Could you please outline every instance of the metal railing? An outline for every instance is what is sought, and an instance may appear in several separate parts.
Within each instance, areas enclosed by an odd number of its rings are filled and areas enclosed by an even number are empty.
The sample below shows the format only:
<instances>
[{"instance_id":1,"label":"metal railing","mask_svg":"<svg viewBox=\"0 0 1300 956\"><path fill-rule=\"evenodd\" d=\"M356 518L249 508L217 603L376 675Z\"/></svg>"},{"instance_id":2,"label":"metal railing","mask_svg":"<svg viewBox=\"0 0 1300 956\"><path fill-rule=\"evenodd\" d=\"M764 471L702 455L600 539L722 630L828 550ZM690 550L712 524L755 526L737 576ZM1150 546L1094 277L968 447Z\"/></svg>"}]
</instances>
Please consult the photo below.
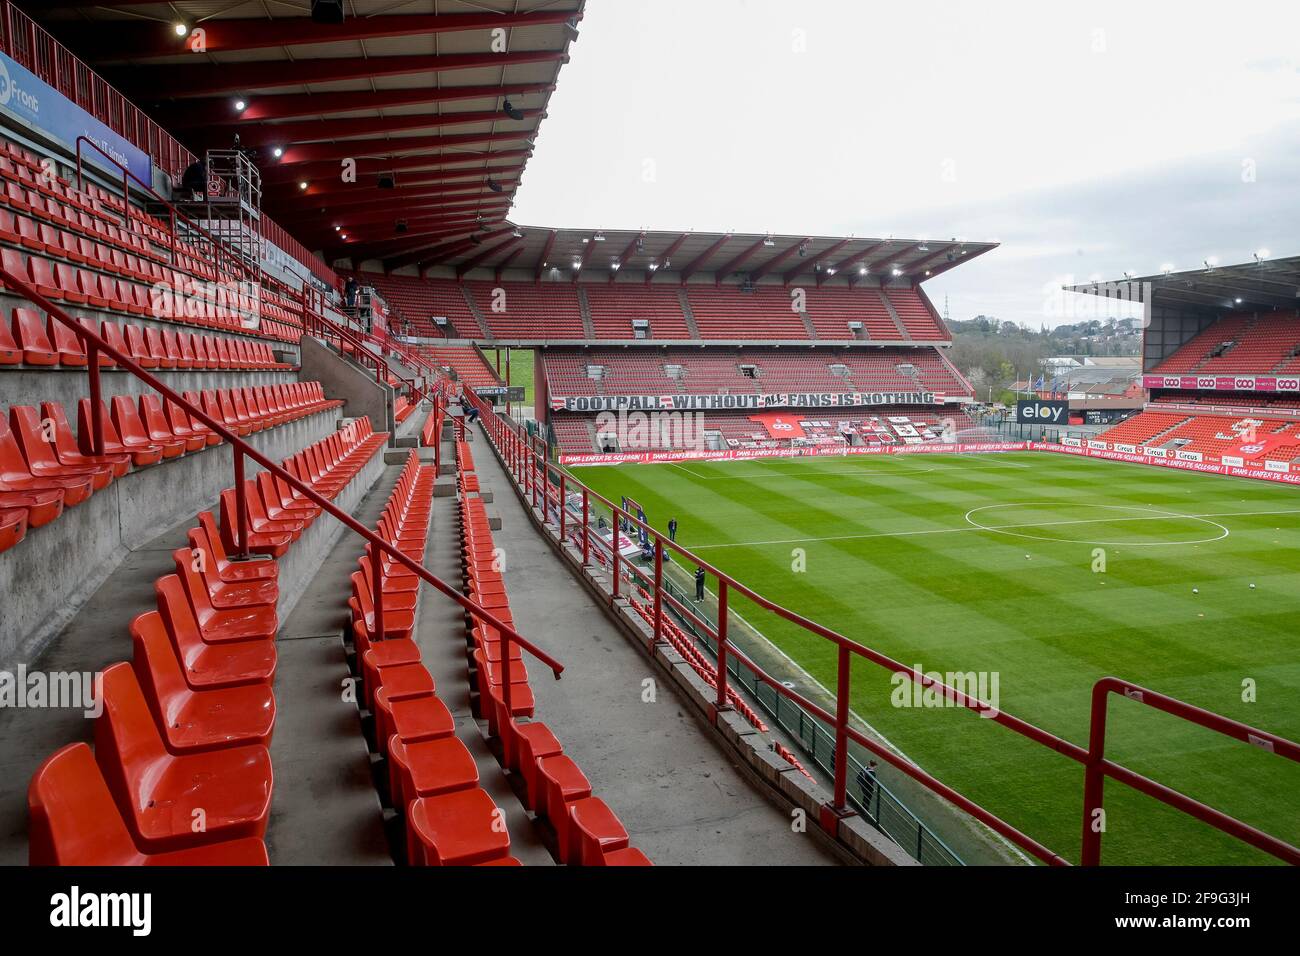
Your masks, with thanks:
<instances>
[{"instance_id":1,"label":"metal railing","mask_svg":"<svg viewBox=\"0 0 1300 956\"><path fill-rule=\"evenodd\" d=\"M867 785L863 783L866 766L851 750L848 756L850 781L848 799L863 816L918 861L926 865L965 865L961 857L908 808L887 785L874 776ZM776 694L745 664L733 655L729 673L775 721L798 742L807 755L827 774L833 774L835 737L834 730L789 699ZM678 624L685 630L716 659L716 644L708 633L703 633L689 620L674 614ZM664 586L678 602L690 599L670 578L664 577ZM637 576L650 588L654 583L638 572ZM707 619L707 611L702 609L702 615Z\"/></svg>"},{"instance_id":2,"label":"metal railing","mask_svg":"<svg viewBox=\"0 0 1300 956\"><path fill-rule=\"evenodd\" d=\"M101 353L207 427L232 446L236 521L234 554L249 555L249 515L245 477L245 458L252 460L370 544L377 554L381 553L456 602L474 618L499 633L507 661L511 646L517 645L549 668L558 680L564 666L518 633L515 629L352 517L283 467L262 454L198 405L190 402L97 334L87 329L18 276L14 276L0 265L0 280L16 294L34 303L77 336L86 351L91 407L91 447L95 455L104 455L103 403L100 385L100 359ZM377 640L384 640L383 561L375 560L373 564L374 630ZM505 688L505 702L509 707L509 689Z\"/></svg>"},{"instance_id":3,"label":"metal railing","mask_svg":"<svg viewBox=\"0 0 1300 956\"><path fill-rule=\"evenodd\" d=\"M590 516L594 502L611 512L615 533L625 525L642 530L653 543L653 642L662 643L665 605L689 619L715 642L718 662L714 714L729 709L727 694L732 657L746 665L758 683L825 723L833 734L833 795L822 811L821 825L833 832L837 820L853 813L848 794L848 748L851 741L982 823L1037 860L1053 865L1069 865L1067 859L850 725L850 680L854 658L859 658L939 693L948 704L976 712L985 719L1085 767L1083 864L1099 865L1104 816L1103 783L1106 776L1293 865L1300 865L1300 849L1104 757L1106 702L1114 692L1300 764L1300 744L1215 714L1117 678L1102 678L1092 690L1090 740L1085 748L992 706L765 598L651 527L546 460L546 449L535 439L473 395L486 432L523 496L536 508L555 488L562 503L571 491L581 496L581 550L584 567L591 561ZM732 644L728 632L728 602L734 594L836 647L835 712L831 712L771 676ZM718 624L707 621L665 587L664 556L669 551L703 570L717 581ZM611 554L611 603L620 599L622 558L616 543ZM562 506L556 519L561 540L567 536L567 509ZM542 521L550 526L549 508L542 508Z\"/></svg>"}]
</instances>

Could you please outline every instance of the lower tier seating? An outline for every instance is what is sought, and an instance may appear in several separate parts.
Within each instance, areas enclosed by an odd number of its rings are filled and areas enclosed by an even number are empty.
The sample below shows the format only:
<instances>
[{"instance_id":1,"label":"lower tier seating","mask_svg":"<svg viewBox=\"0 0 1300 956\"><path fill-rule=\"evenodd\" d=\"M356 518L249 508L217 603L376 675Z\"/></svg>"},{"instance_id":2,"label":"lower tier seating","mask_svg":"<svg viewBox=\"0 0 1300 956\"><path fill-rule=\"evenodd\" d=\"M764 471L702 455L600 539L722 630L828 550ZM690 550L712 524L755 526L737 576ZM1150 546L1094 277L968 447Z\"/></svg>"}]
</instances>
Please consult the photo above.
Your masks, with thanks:
<instances>
[{"instance_id":1,"label":"lower tier seating","mask_svg":"<svg viewBox=\"0 0 1300 956\"><path fill-rule=\"evenodd\" d=\"M268 861L264 840L274 782L268 747L276 717L272 683L276 667L278 567L274 561L232 562L226 530L219 531L211 515L203 512L189 534L189 547L173 554L177 572L156 581L157 608L140 615L130 624L134 659L103 670L102 713L95 721L93 749L78 743L60 749L39 767L29 785L30 861L33 865L265 865ZM374 436L366 420L303 450L308 460L333 462L308 484L322 494L359 470L359 457L377 454L387 436ZM319 509L265 471L245 487L251 513L254 503L270 517L302 529L318 517Z\"/></svg>"},{"instance_id":2,"label":"lower tier seating","mask_svg":"<svg viewBox=\"0 0 1300 956\"><path fill-rule=\"evenodd\" d=\"M642 852L630 846L627 830L601 798L593 795L592 785L547 725L534 719L535 703L521 649L503 640L500 632L478 620L473 620L467 632L467 653L470 664L471 698L479 715L487 720L489 735L500 739L503 767L520 776L526 807L548 823L554 836L554 855L559 862L570 865L651 865ZM514 625L484 500L476 493L463 491L459 503L465 593L506 625ZM441 835L434 821L448 809L435 802L416 801L410 808L411 824L421 844ZM458 442L456 457L462 488L479 483L466 481L473 468L473 455L467 443ZM508 682L510 703L507 710L505 687Z\"/></svg>"}]
</instances>

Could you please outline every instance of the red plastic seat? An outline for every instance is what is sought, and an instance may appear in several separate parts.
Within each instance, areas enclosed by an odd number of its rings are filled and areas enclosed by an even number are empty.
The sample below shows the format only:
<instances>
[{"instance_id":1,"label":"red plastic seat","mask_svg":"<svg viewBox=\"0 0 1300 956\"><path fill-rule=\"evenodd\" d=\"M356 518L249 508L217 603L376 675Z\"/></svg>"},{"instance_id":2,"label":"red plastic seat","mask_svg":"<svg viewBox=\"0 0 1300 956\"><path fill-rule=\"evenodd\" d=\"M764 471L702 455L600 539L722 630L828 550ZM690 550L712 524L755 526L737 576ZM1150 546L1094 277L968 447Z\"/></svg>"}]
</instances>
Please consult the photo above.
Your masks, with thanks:
<instances>
[{"instance_id":1,"label":"red plastic seat","mask_svg":"<svg viewBox=\"0 0 1300 956\"><path fill-rule=\"evenodd\" d=\"M200 528L205 532L215 565L216 572L223 581L231 582L265 580L274 581L278 579L279 564L269 559L254 559L239 561L232 561L225 550L217 524L211 513L206 511L200 513L197 518Z\"/></svg>"},{"instance_id":2,"label":"red plastic seat","mask_svg":"<svg viewBox=\"0 0 1300 956\"><path fill-rule=\"evenodd\" d=\"M116 805L90 748L84 743L69 744L46 759L34 774L28 789L29 864L33 866L266 866L269 862L263 840L250 838L215 843L196 848L160 853L144 853L137 847Z\"/></svg>"},{"instance_id":3,"label":"red plastic seat","mask_svg":"<svg viewBox=\"0 0 1300 956\"><path fill-rule=\"evenodd\" d=\"M189 547L189 566L200 565L199 573L206 586L214 607L219 609L246 608L265 606L274 607L278 600L278 587L275 578L253 578L229 581L222 576L218 568L217 548L213 545L206 530L202 526L188 530Z\"/></svg>"},{"instance_id":4,"label":"red plastic seat","mask_svg":"<svg viewBox=\"0 0 1300 956\"><path fill-rule=\"evenodd\" d=\"M18 308L13 311L13 337L18 347L22 350L24 363L31 365L50 366L59 364L59 356L49 338L45 324L36 310L28 308Z\"/></svg>"},{"instance_id":5,"label":"red plastic seat","mask_svg":"<svg viewBox=\"0 0 1300 956\"><path fill-rule=\"evenodd\" d=\"M92 478L87 476L47 476L37 477L32 474L7 421L0 419L0 492L24 495L43 492L61 492L63 505L74 506L88 499L92 492ZM4 498L0 498L0 507L17 507ZM29 521L33 527L46 523L33 516Z\"/></svg>"},{"instance_id":6,"label":"red plastic seat","mask_svg":"<svg viewBox=\"0 0 1300 956\"><path fill-rule=\"evenodd\" d=\"M575 863L578 859L579 848L573 833L570 805L590 797L592 790L590 782L570 757L560 754L539 760L538 775L541 798L538 802L538 812L543 814L549 819L557 837L557 855L562 863Z\"/></svg>"},{"instance_id":7,"label":"red plastic seat","mask_svg":"<svg viewBox=\"0 0 1300 956\"><path fill-rule=\"evenodd\" d=\"M629 839L626 829L602 799L596 796L575 801L569 808L572 839L571 844L572 862L585 866L600 865L605 854L628 848Z\"/></svg>"},{"instance_id":8,"label":"red plastic seat","mask_svg":"<svg viewBox=\"0 0 1300 956\"><path fill-rule=\"evenodd\" d=\"M81 452L73 435L62 406L54 402L43 402L41 408L41 417L54 425L54 448L59 461L65 464L101 464L112 468L115 477L121 477L129 471L131 466L131 457L126 454L87 455Z\"/></svg>"},{"instance_id":9,"label":"red plastic seat","mask_svg":"<svg viewBox=\"0 0 1300 956\"><path fill-rule=\"evenodd\" d=\"M101 401L100 406L103 443L103 453L107 455L129 455L131 461L138 466L154 465L162 459L162 449L151 444L128 449L119 436L112 417ZM81 452L88 456L93 455L93 417L90 399L81 399L78 404L78 439Z\"/></svg>"},{"instance_id":10,"label":"red plastic seat","mask_svg":"<svg viewBox=\"0 0 1300 956\"><path fill-rule=\"evenodd\" d=\"M474 788L438 796L418 799L410 803L408 817L408 860L412 865L461 866L481 864L509 856L510 839L500 810L484 790Z\"/></svg>"},{"instance_id":11,"label":"red plastic seat","mask_svg":"<svg viewBox=\"0 0 1300 956\"><path fill-rule=\"evenodd\" d=\"M479 780L478 770L473 757L463 743L454 735L406 744L395 734L389 738L387 746L392 804L403 813L412 800L477 787Z\"/></svg>"},{"instance_id":12,"label":"red plastic seat","mask_svg":"<svg viewBox=\"0 0 1300 956\"><path fill-rule=\"evenodd\" d=\"M0 365L17 365L23 363L23 351L14 338L10 324L0 320Z\"/></svg>"},{"instance_id":13,"label":"red plastic seat","mask_svg":"<svg viewBox=\"0 0 1300 956\"><path fill-rule=\"evenodd\" d=\"M47 326L47 333L58 356L59 362L63 367L86 367L88 363L85 348L80 337L69 327L50 315Z\"/></svg>"},{"instance_id":14,"label":"red plastic seat","mask_svg":"<svg viewBox=\"0 0 1300 956\"><path fill-rule=\"evenodd\" d=\"M395 736L407 743L436 739L453 735L455 731L454 719L447 707L435 693L390 703L386 690L381 687L374 693L375 736L386 755L389 738Z\"/></svg>"},{"instance_id":15,"label":"red plastic seat","mask_svg":"<svg viewBox=\"0 0 1300 956\"><path fill-rule=\"evenodd\" d=\"M214 645L203 642L181 580L173 574L158 579L155 586L159 610L183 668L187 685L196 690L272 682L276 670L277 654L274 641L252 641Z\"/></svg>"},{"instance_id":16,"label":"red plastic seat","mask_svg":"<svg viewBox=\"0 0 1300 956\"><path fill-rule=\"evenodd\" d=\"M140 456L158 456L154 461L178 457L184 453L185 442L176 440L154 442L147 435L144 424L139 415L138 407L131 397L126 395L118 395L111 398L111 417L115 429L123 446L136 457L136 463L141 465Z\"/></svg>"},{"instance_id":17,"label":"red plastic seat","mask_svg":"<svg viewBox=\"0 0 1300 956\"><path fill-rule=\"evenodd\" d=\"M0 508L0 553L18 544L25 537L28 526L28 508Z\"/></svg>"},{"instance_id":18,"label":"red plastic seat","mask_svg":"<svg viewBox=\"0 0 1300 956\"><path fill-rule=\"evenodd\" d=\"M141 395L139 399L139 413L148 438L152 441L161 445L169 445L180 442L184 451L191 452L201 449L205 444L205 438L191 433L184 435L178 435L174 433L163 409L162 403L158 394L150 392Z\"/></svg>"},{"instance_id":19,"label":"red plastic seat","mask_svg":"<svg viewBox=\"0 0 1300 956\"><path fill-rule=\"evenodd\" d=\"M624 847L626 848L611 851L603 854L590 865L600 866L653 866L652 861L640 850L634 847Z\"/></svg>"},{"instance_id":20,"label":"red plastic seat","mask_svg":"<svg viewBox=\"0 0 1300 956\"><path fill-rule=\"evenodd\" d=\"M151 611L135 617L130 626L134 647L133 667L156 724L161 730L168 750L174 753L199 752L246 744L269 746L276 713L274 697L269 684L257 684L197 691L189 687L167 630L159 612Z\"/></svg>"},{"instance_id":21,"label":"red plastic seat","mask_svg":"<svg viewBox=\"0 0 1300 956\"><path fill-rule=\"evenodd\" d=\"M114 473L111 465L90 463L64 464L57 458L54 447L45 437L50 433L34 407L14 405L10 409L10 427L32 474L38 478L65 478L90 479L93 490L103 490L113 479Z\"/></svg>"},{"instance_id":22,"label":"red plastic seat","mask_svg":"<svg viewBox=\"0 0 1300 956\"><path fill-rule=\"evenodd\" d=\"M95 721L95 759L136 843L150 852L180 850L229 839L262 838L265 833L271 800L272 774L269 751L263 746L242 746L210 752L174 756L167 751L130 664L120 663L106 668L102 674L102 713Z\"/></svg>"},{"instance_id":23,"label":"red plastic seat","mask_svg":"<svg viewBox=\"0 0 1300 956\"><path fill-rule=\"evenodd\" d=\"M190 550L182 548L172 552L176 571L182 582L203 641L210 644L251 641L273 641L278 627L276 609L273 604L244 605L231 602L229 607L219 608L215 606L204 577L195 570ZM219 597L224 601L233 593L237 596L247 593L265 597L265 588L269 583L273 589L275 583L256 581L227 584L217 579Z\"/></svg>"}]
</instances>

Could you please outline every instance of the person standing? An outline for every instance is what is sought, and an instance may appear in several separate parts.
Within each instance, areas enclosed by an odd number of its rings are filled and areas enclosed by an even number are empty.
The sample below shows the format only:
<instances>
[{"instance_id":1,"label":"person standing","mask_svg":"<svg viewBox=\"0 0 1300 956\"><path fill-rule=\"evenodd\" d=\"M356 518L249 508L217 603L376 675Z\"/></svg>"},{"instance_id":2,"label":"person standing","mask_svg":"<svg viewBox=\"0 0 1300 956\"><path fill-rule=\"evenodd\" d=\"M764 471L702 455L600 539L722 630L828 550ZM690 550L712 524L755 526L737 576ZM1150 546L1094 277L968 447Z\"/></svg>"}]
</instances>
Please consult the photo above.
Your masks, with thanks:
<instances>
[{"instance_id":1,"label":"person standing","mask_svg":"<svg viewBox=\"0 0 1300 956\"><path fill-rule=\"evenodd\" d=\"M867 765L861 769L857 775L856 780L863 797L863 803L867 810L872 816L876 815L872 806L875 793L877 776L877 764L876 760L870 760Z\"/></svg>"},{"instance_id":2,"label":"person standing","mask_svg":"<svg viewBox=\"0 0 1300 956\"><path fill-rule=\"evenodd\" d=\"M669 520L667 527L670 541L675 542L678 525L677 519L674 517Z\"/></svg>"},{"instance_id":3,"label":"person standing","mask_svg":"<svg viewBox=\"0 0 1300 956\"><path fill-rule=\"evenodd\" d=\"M704 601L706 573L702 567L698 567L695 573L696 603Z\"/></svg>"}]
</instances>

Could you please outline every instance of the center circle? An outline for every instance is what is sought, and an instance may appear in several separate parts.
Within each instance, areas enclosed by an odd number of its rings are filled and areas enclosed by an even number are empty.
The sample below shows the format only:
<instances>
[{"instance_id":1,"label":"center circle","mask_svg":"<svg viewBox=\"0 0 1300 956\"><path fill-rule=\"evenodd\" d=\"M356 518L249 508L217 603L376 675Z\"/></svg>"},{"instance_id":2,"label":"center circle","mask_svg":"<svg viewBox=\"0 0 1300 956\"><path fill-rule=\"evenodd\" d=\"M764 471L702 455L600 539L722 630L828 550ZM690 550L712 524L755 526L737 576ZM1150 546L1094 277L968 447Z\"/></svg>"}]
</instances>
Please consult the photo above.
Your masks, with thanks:
<instances>
[{"instance_id":1,"label":"center circle","mask_svg":"<svg viewBox=\"0 0 1300 956\"><path fill-rule=\"evenodd\" d=\"M989 505L969 510L964 517L967 523L980 530L1032 540L1062 543L1096 545L1114 547L1136 547L1205 544L1221 540L1229 536L1229 528L1203 517L1140 507L1062 502L1028 502ZM1035 533L1032 529L1119 522L1140 522L1174 521L1195 522L1216 529L1219 533L1212 537L1184 540L1146 541L1111 541L1053 536L1049 533ZM1110 511L1128 513L1125 517L1094 518L1033 521L1015 521L1001 526L983 523L974 516L1007 509L1030 509L1035 508L1077 509Z\"/></svg>"}]
</instances>

